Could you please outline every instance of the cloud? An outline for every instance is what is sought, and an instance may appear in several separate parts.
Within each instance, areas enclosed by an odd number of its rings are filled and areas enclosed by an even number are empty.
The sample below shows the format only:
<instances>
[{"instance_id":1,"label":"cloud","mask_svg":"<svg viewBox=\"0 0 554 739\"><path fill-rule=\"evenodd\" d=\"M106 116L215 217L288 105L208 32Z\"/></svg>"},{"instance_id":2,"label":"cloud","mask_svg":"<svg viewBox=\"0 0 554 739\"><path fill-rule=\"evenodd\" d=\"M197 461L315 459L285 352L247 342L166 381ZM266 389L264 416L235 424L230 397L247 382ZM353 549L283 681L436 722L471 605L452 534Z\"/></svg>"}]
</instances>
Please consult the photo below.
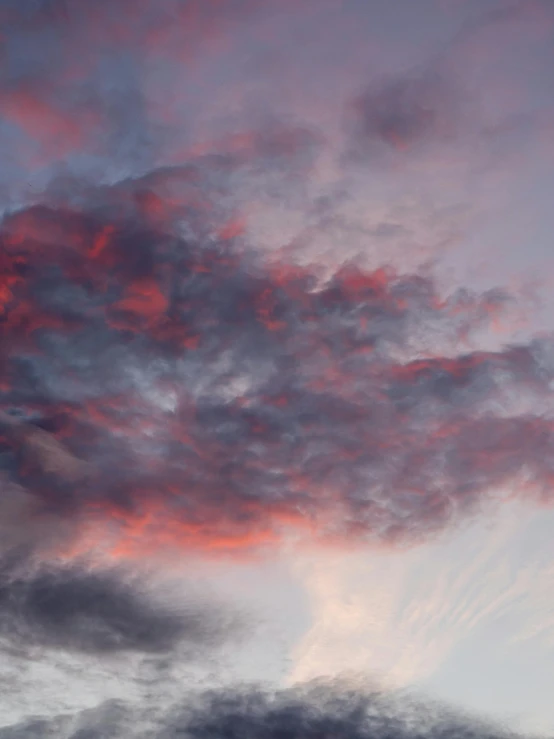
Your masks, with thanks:
<instances>
[{"instance_id":1,"label":"cloud","mask_svg":"<svg viewBox=\"0 0 554 739\"><path fill-rule=\"evenodd\" d=\"M468 109L452 74L475 35L470 22L454 39L455 52L439 74L409 58L411 41L419 52L451 26L438 24L405 39L385 23L372 34L360 3L339 4L198 0L43 1L24 4L0 0L0 64L1 150L9 164L0 176L1 193L16 204L0 225L0 537L0 633L8 651L45 652L47 661L126 653L202 655L231 633L212 610L159 600L134 570L160 548L241 554L280 543L290 530L326 542L412 545L490 507L501 494L550 503L553 465L552 344L549 336L490 349L490 335L514 299L504 290L442 292L428 273L389 267L390 242L400 252L454 242L465 217L457 206L468 172L490 162L468 138ZM344 143L335 120L362 69L407 67L415 72L369 83L352 107L349 145L355 158L395 164L439 146L455 166L408 173L399 183L394 165L369 187L339 160ZM326 270L260 254L265 244L248 244L251 212L271 231L274 243L329 239L335 265L358 241L383 268L368 270L349 263ZM183 718L200 735L229 721L225 700L253 732L283 725L289 698L254 695L260 707L245 717L246 696L217 697ZM63 724L28 723L21 732L85 735L123 733L128 711L110 709ZM310 729L316 707L332 722L333 711L314 693L297 699L292 725ZM324 155L314 183L308 177L325 141L298 119L327 123ZM299 7L299 17L275 25L256 22L275 9ZM34 178L50 186L38 199L20 192ZM473 205L494 190L488 176L470 196ZM130 571L90 565L107 561L133 560ZM19 547L34 554L14 563L6 558ZM398 46L382 55L381 43L390 33ZM169 733L182 721L178 710L166 722ZM314 189L321 210L309 211ZM341 73L335 60L352 57Z\"/></svg>"},{"instance_id":2,"label":"cloud","mask_svg":"<svg viewBox=\"0 0 554 739\"><path fill-rule=\"evenodd\" d=\"M191 695L184 700L185 708L176 707L149 721L145 709L110 702L75 716L58 718L54 724L61 739L95 739L106 736L117 737L157 736L161 739L174 739L183 736L193 739L236 739L247 736L252 739L319 739L326 737L350 739L410 738L443 739L453 736L469 739L497 739L515 735L499 727L440 705L422 701L406 693L386 693L378 689L359 690L355 687L313 683L283 691L269 692L256 688L214 691L197 696ZM37 720L0 730L0 739L31 739L36 736L48 736L49 723Z\"/></svg>"},{"instance_id":3,"label":"cloud","mask_svg":"<svg viewBox=\"0 0 554 739\"><path fill-rule=\"evenodd\" d=\"M5 649L30 649L35 648L72 651L100 655L130 652L149 654L166 653L178 648L190 658L200 658L238 633L238 620L213 604L189 603L185 605L174 598L155 596L139 577L115 568L99 569L83 563L62 564L53 562L37 563L19 552L5 554L0 564L0 639Z\"/></svg>"},{"instance_id":4,"label":"cloud","mask_svg":"<svg viewBox=\"0 0 554 739\"><path fill-rule=\"evenodd\" d=\"M45 719L29 720L16 725L0 728L0 736L3 739L39 739L43 737L55 739L65 735L62 733L67 729L68 721L63 718L51 720ZM66 731L65 736L69 736ZM89 738L93 739L94 735Z\"/></svg>"},{"instance_id":5,"label":"cloud","mask_svg":"<svg viewBox=\"0 0 554 739\"><path fill-rule=\"evenodd\" d=\"M134 721L127 706L119 701L107 701L96 708L84 710L74 715L68 714L59 716L52 719L36 718L31 718L15 725L0 728L0 739L41 739L50 737L54 739L100 739L107 736L114 737L122 737L139 736L135 730L139 723Z\"/></svg>"},{"instance_id":6,"label":"cloud","mask_svg":"<svg viewBox=\"0 0 554 739\"><path fill-rule=\"evenodd\" d=\"M145 543L224 550L270 542L291 524L318 536L354 540L414 542L481 508L499 488L521 483L521 493L547 497L553 469L553 429L549 406L543 402L553 376L551 340L545 337L491 351L458 348L492 326L514 299L499 289L476 294L463 289L442 297L429 275L396 273L386 268L368 272L347 263L325 279L314 270L280 261L267 262L247 247L232 212L216 206L221 163L205 158L188 168L164 169L110 188L92 189L80 205L38 205L6 215L1 228L4 279L2 329L5 350L0 375L3 408L30 415L24 435L7 441L7 459L17 470L17 480L45 504L72 511L76 521L93 521L97 531L118 525L122 536L115 549L121 555L141 551ZM38 422L51 428L30 431Z\"/></svg>"},{"instance_id":7,"label":"cloud","mask_svg":"<svg viewBox=\"0 0 554 739\"><path fill-rule=\"evenodd\" d=\"M353 134L356 154L378 154L380 149L387 148L401 151L452 140L457 131L460 106L459 94L451 82L435 71L426 69L372 84L353 104Z\"/></svg>"},{"instance_id":8,"label":"cloud","mask_svg":"<svg viewBox=\"0 0 554 739\"><path fill-rule=\"evenodd\" d=\"M0 34L4 40L0 78L0 103L2 107L2 151L12 164L2 177L7 190L12 191L33 173L47 172L63 163L82 172L82 167L102 180L125 171L144 171L159 161L178 161L199 141L190 134L196 118L183 108L183 89L188 89L197 107L210 105L196 90L197 66L208 65L200 71L207 77L212 59L231 54L237 42L237 24L279 8L280 4L245 0L222 4L216 0L165 0L156 3L146 0L87 3L47 0L24 4L4 2L0 5Z\"/></svg>"},{"instance_id":9,"label":"cloud","mask_svg":"<svg viewBox=\"0 0 554 739\"><path fill-rule=\"evenodd\" d=\"M541 129L542 112L514 104L514 99L519 99L544 75L540 50L553 21L551 4L540 1L528 3L515 1L510 3L493 4L486 8L469 7L459 15L460 8L441 8L450 19L459 21L434 50L395 69L394 62L389 63L386 73L370 77L347 107L345 119L345 164L378 167L381 174L394 175L402 165L402 180L409 182L410 191L428 187L422 176L446 174L446 178L433 187L433 198L440 198L443 190L451 196L463 184L464 200L471 204L479 184L489 177L494 177L497 198L501 187L500 172L506 184L523 160L513 151L515 144L522 149L530 145L529 132ZM511 68L516 45L518 58L526 58L528 67ZM410 178L412 165L416 165L414 179ZM484 197L491 204L491 195L488 191Z\"/></svg>"},{"instance_id":10,"label":"cloud","mask_svg":"<svg viewBox=\"0 0 554 739\"><path fill-rule=\"evenodd\" d=\"M468 738L503 736L502 730L454 713L443 707L416 701L407 696L383 693L378 690L364 693L308 684L308 686L272 694L245 691L208 697L201 711L195 712L182 725L177 721L166 733L167 739L178 735L180 729L195 739L216 736L238 737L248 735L255 737L301 737L305 739L327 736L361 739L368 737L394 737L407 739L412 736L440 737L459 736Z\"/></svg>"}]
</instances>

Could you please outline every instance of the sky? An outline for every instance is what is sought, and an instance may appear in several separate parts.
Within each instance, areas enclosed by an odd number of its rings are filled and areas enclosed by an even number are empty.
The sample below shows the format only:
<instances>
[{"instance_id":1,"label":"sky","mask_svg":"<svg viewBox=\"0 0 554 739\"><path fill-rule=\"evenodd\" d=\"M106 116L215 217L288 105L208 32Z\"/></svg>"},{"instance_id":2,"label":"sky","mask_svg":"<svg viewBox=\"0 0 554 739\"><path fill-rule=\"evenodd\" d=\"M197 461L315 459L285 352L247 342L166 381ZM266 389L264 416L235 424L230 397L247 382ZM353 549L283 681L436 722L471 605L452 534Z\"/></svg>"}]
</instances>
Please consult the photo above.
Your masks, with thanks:
<instances>
[{"instance_id":1,"label":"sky","mask_svg":"<svg viewBox=\"0 0 554 739\"><path fill-rule=\"evenodd\" d=\"M554 543L554 321L551 193L554 186L554 4L548 0L0 0L0 739L447 739L550 738L554 733Z\"/></svg>"}]
</instances>

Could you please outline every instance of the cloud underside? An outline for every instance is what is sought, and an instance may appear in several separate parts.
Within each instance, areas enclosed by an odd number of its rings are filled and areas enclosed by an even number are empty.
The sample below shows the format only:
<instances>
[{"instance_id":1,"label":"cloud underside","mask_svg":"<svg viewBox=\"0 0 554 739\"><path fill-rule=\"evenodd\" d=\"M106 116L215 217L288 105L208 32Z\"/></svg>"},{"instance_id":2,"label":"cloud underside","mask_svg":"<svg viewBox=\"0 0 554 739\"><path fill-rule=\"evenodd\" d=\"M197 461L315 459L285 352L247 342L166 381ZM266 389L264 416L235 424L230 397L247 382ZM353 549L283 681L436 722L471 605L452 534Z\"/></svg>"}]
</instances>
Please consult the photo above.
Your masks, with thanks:
<instances>
[{"instance_id":1,"label":"cloud underside","mask_svg":"<svg viewBox=\"0 0 554 739\"><path fill-rule=\"evenodd\" d=\"M197 603L192 598L188 604L160 593L153 595L141 573L126 572L120 568L100 569L84 562L78 563L33 562L32 557L16 552L4 556L0 564L0 642L3 649L21 654L46 650L59 650L99 656L122 653L161 654L179 650L184 659L204 659L218 646L238 633L238 619L219 604Z\"/></svg>"},{"instance_id":2,"label":"cloud underside","mask_svg":"<svg viewBox=\"0 0 554 739\"><path fill-rule=\"evenodd\" d=\"M27 579L8 579L0 589L1 632L3 636L26 645L35 643L52 648L75 648L98 653L134 649L150 651L167 650L178 639L182 626L178 618L147 607L123 587L119 588L104 577L62 572L49 572Z\"/></svg>"},{"instance_id":3,"label":"cloud underside","mask_svg":"<svg viewBox=\"0 0 554 739\"><path fill-rule=\"evenodd\" d=\"M62 739L99 739L103 737L156 737L160 739L175 739L180 736L189 739L316 739L328 738L339 739L433 739L499 739L514 735L504 729L456 712L438 704L426 703L407 695L394 695L378 691L364 692L338 685L308 684L283 692L269 693L256 689L214 692L187 699L182 705L163 709L134 707L113 701L73 716L61 716L53 720L33 719L18 725L0 729L0 739L29 739L52 736Z\"/></svg>"},{"instance_id":4,"label":"cloud underside","mask_svg":"<svg viewBox=\"0 0 554 739\"><path fill-rule=\"evenodd\" d=\"M1 226L3 291L0 321L4 345L0 374L2 407L25 421L20 431L5 427L3 461L6 471L47 506L77 518L83 513L120 526L119 552L159 541L186 546L224 548L269 542L290 525L317 537L412 543L479 509L495 493L517 483L522 494L534 497L548 494L554 461L551 417L545 399L552 377L551 343L548 337L494 351L458 350L480 330L487 330L510 303L510 295L497 289L479 294L460 289L444 297L428 275L398 273L386 268L370 272L348 264L330 276L280 260L267 263L245 246L229 213L218 213L212 181L221 174L221 164L202 158L189 167L156 171L142 178L91 192L86 206L48 204L7 214Z\"/></svg>"},{"instance_id":5,"label":"cloud underside","mask_svg":"<svg viewBox=\"0 0 554 739\"><path fill-rule=\"evenodd\" d=\"M31 206L6 213L0 228L0 435L1 485L10 488L10 515L29 524L44 515L64 516L63 548L85 549L101 539L114 556L140 555L165 545L225 552L274 543L291 527L315 539L413 544L482 509L500 492L548 500L553 466L553 429L548 397L552 375L552 345L548 337L491 351L475 351L475 336L492 328L513 299L502 289L477 293L460 288L445 297L429 275L384 267L370 272L350 263L330 273L294 262L284 254L267 261L248 239L247 219L240 209L260 191L324 221L335 204L332 196L314 203L303 190L326 138L298 122L269 114L231 123L206 140L188 140L179 101L156 95L175 84L175 69L188 73L209 54L240 38L236 21L259 19L284 3L189 1L50 2L0 3L0 22L7 46L0 76L0 99L19 168L42 166L100 152L120 171L148 172L110 186L94 186L70 167ZM469 125L463 88L451 77L456 59L447 54L406 74L370 82L351 103L343 150L386 170L389 149L402 157L478 134L479 124ZM457 53L481 29L528 17L518 4L502 12L486 14L463 28L451 47ZM5 420L11 411L25 423L15 427ZM161 161L182 162L181 166L157 166Z\"/></svg>"},{"instance_id":6,"label":"cloud underside","mask_svg":"<svg viewBox=\"0 0 554 739\"><path fill-rule=\"evenodd\" d=\"M511 45L488 31L518 23L517 53L539 42L551 12L541 3L517 3L467 19L446 49L404 73L362 81L356 92L306 43L315 95L303 95L309 66L281 38L290 38L290 10L331 59L349 55L357 36L355 15L343 3L334 29L335 3L276 0L0 0L0 207L0 649L14 678L10 694L51 671L82 669L93 696L96 675L121 664L123 689L146 695L141 703L111 701L75 715L38 716L49 703L50 685L22 697L24 722L0 729L0 739L135 737L214 739L502 739L506 731L401 694L315 684L272 693L254 687L186 696L176 705L168 672L214 665L219 651L244 634L245 620L222 603L197 600L183 583L164 589L147 569L169 552L189 575L195 566L187 554L243 555L278 546L291 535L329 545L412 546L488 510L509 495L534 504L551 504L554 467L553 344L550 335L503 345L497 331L517 301L508 290L441 289L429 269L391 267L391 251L431 253L459 237L479 199L503 184L520 131L552 130L550 117L535 100L532 58L521 90L502 84L503 59L514 60ZM474 59L485 82L485 115L463 84L472 79ZM520 92L542 110L519 118L513 111ZM465 621L474 621L495 607L474 600ZM361 244L376 270L345 258ZM328 130L316 130L321 103L328 105ZM378 68L372 53L359 64ZM408 0L397 13L414 12ZM383 42L376 22L375 49Z\"/></svg>"}]
</instances>

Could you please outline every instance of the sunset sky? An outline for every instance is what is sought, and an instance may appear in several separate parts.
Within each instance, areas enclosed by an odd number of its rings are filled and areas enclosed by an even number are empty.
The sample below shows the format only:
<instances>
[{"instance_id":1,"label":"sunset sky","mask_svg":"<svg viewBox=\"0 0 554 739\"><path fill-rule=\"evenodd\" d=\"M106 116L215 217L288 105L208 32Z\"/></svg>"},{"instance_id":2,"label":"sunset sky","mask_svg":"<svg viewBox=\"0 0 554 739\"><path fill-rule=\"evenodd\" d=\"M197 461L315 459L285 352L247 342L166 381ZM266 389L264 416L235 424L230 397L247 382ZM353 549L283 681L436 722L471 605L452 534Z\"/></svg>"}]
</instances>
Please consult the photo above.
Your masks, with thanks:
<instances>
[{"instance_id":1,"label":"sunset sky","mask_svg":"<svg viewBox=\"0 0 554 739\"><path fill-rule=\"evenodd\" d=\"M536 0L0 0L0 739L495 739L554 736L554 242L554 1Z\"/></svg>"}]
</instances>

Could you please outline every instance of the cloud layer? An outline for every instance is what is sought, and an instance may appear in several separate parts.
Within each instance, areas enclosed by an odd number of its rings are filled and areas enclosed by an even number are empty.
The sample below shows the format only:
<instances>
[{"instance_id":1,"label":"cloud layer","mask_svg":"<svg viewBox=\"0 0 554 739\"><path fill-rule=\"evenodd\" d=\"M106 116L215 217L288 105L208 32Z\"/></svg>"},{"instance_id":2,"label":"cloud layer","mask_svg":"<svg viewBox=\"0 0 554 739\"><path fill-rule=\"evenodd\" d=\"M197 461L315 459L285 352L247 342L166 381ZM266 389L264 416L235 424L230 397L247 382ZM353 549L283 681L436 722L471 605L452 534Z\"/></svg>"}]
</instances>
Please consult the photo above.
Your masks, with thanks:
<instances>
[{"instance_id":1,"label":"cloud layer","mask_svg":"<svg viewBox=\"0 0 554 739\"><path fill-rule=\"evenodd\" d=\"M4 351L0 374L3 407L28 419L27 425L5 422L6 460L45 506L119 522L123 533L120 554L155 540L183 546L224 547L263 543L276 537L284 526L300 526L317 536L411 543L480 508L494 490L520 479L522 492L547 497L552 475L552 422L545 398L552 379L552 346L548 337L494 351L459 351L459 345L500 316L511 296L497 289L480 294L462 290L442 297L430 277L381 269L370 273L348 263L331 276L281 261L266 262L245 246L232 220L213 209L213 177L220 176L220 164L202 160L189 168L153 172L148 177L93 191L82 206L35 206L6 215L1 230L4 281L2 327Z\"/></svg>"},{"instance_id":2,"label":"cloud layer","mask_svg":"<svg viewBox=\"0 0 554 739\"><path fill-rule=\"evenodd\" d=\"M190 697L185 707L166 710L154 718L146 712L113 702L77 716L60 717L52 722L33 720L20 725L0 730L0 739L32 739L50 735L66 739L99 739L104 736L169 739L185 736L189 739L259 739L320 739L327 736L336 739L443 739L454 736L463 739L498 739L515 735L499 727L456 713L444 706L423 702L408 695L387 694L378 690L361 693L354 688L309 684L291 690L272 693L253 688L208 693L196 698Z\"/></svg>"},{"instance_id":3,"label":"cloud layer","mask_svg":"<svg viewBox=\"0 0 554 739\"><path fill-rule=\"evenodd\" d=\"M501 202L503 214L518 206L510 225L525 230L525 246L536 239L535 223L526 225L521 185L540 169L534 159L542 135L551 151L551 11L547 3L424 3L344 0L97 0L0 1L0 641L4 654L29 678L58 661L70 670L121 664L209 662L212 651L237 633L226 607L156 593L144 567L165 562L191 573L194 555L247 555L288 542L290 533L324 544L406 546L427 540L510 496L549 506L554 468L553 343L549 334L507 343L496 330L516 303L516 290L463 288L436 281L434 266L413 267L464 239L464 258L477 270L466 228L472 218ZM258 689L215 693L168 708L169 697L131 707L113 702L79 715L37 720L1 730L7 736L150 736L383 737L497 736L497 732L376 694L301 688L271 695ZM496 240L488 235L474 250L491 252ZM534 205L540 192L525 194Z\"/></svg>"}]
</instances>

